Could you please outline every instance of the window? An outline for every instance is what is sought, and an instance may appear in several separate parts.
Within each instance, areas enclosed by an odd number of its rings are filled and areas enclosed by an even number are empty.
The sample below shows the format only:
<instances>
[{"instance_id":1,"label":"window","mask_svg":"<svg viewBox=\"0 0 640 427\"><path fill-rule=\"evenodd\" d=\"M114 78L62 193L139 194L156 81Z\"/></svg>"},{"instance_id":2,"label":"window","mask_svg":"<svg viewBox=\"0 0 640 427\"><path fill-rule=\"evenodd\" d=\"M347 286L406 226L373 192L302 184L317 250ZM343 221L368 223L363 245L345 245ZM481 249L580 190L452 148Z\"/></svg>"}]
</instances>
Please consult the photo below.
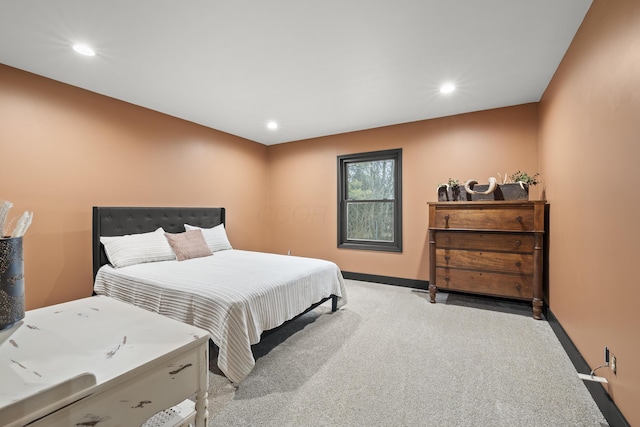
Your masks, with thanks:
<instances>
[{"instance_id":1,"label":"window","mask_svg":"<svg viewBox=\"0 0 640 427\"><path fill-rule=\"evenodd\" d=\"M402 149L396 149L375 152L338 156L338 247L345 248L402 252L402 238L401 161Z\"/></svg>"}]
</instances>

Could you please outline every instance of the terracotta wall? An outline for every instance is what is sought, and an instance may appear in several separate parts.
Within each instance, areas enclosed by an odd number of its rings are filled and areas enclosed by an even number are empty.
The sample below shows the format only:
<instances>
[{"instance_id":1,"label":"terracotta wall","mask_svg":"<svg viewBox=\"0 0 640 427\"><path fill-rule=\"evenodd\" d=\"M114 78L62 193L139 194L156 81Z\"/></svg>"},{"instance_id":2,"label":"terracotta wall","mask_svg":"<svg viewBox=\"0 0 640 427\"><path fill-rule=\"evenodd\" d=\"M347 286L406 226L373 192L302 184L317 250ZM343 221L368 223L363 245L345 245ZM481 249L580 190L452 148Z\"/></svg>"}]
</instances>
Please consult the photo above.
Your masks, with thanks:
<instances>
[{"instance_id":1,"label":"terracotta wall","mask_svg":"<svg viewBox=\"0 0 640 427\"><path fill-rule=\"evenodd\" d=\"M28 309L91 295L92 287L91 251L91 207L95 205L186 206L225 206L227 210L229 236L234 245L250 249L261 249L266 235L257 213L266 202L267 162L267 147L226 134L7 67L0 64L0 155L2 159L0 182L0 199L15 203L10 216L17 216L26 210L34 211L34 221L24 240L26 299Z\"/></svg>"},{"instance_id":2,"label":"terracotta wall","mask_svg":"<svg viewBox=\"0 0 640 427\"><path fill-rule=\"evenodd\" d=\"M463 181L472 178L484 183L488 182L488 177L523 170L534 173L538 166L537 127L537 103L381 128L277 145L269 147L270 207L264 211L271 224L268 250L284 254L289 250L295 255L319 257L334 261L345 271L428 281L427 202L437 200L436 186L451 177ZM400 148L403 152L403 253L391 253L337 248L337 155ZM534 188L531 198L537 198L540 188Z\"/></svg>"},{"instance_id":3,"label":"terracotta wall","mask_svg":"<svg viewBox=\"0 0 640 427\"><path fill-rule=\"evenodd\" d=\"M640 187L640 46L640 2L633 0L595 0L563 61L540 103L540 135L541 165L547 181L547 198L551 204L550 279L550 307L590 365L595 367L603 363L603 349L606 344L617 357L618 372L615 377L605 368L597 372L609 379L608 391L631 425L640 425L640 341L639 337L640 323L638 273L636 269L640 253L640 199L637 194Z\"/></svg>"}]
</instances>

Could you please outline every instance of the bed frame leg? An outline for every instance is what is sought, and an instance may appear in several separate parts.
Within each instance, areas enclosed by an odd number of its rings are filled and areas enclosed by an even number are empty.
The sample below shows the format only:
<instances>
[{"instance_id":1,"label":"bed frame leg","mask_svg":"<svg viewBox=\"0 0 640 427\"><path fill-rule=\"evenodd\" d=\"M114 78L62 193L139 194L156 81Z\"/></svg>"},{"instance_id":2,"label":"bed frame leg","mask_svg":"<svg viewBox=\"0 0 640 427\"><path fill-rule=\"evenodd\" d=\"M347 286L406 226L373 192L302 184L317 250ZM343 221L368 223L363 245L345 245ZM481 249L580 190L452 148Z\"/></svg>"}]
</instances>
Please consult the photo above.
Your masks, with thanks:
<instances>
[{"instance_id":1,"label":"bed frame leg","mask_svg":"<svg viewBox=\"0 0 640 427\"><path fill-rule=\"evenodd\" d=\"M335 295L331 295L332 305L332 312L336 312L337 310L338 297Z\"/></svg>"}]
</instances>

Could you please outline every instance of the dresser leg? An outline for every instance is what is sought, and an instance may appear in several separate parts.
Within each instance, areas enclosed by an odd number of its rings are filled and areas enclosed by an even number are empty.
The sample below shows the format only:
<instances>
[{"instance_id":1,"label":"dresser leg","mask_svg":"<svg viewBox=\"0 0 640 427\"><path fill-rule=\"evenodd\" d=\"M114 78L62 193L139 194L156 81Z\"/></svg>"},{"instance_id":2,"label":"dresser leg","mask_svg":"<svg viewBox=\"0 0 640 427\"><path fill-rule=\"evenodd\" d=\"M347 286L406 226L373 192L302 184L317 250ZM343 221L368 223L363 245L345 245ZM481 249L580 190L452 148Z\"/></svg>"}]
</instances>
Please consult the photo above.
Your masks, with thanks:
<instances>
[{"instance_id":1,"label":"dresser leg","mask_svg":"<svg viewBox=\"0 0 640 427\"><path fill-rule=\"evenodd\" d=\"M434 285L430 284L429 287L430 301L431 303L435 303L437 301L435 301L437 289L438 288Z\"/></svg>"},{"instance_id":2,"label":"dresser leg","mask_svg":"<svg viewBox=\"0 0 640 427\"><path fill-rule=\"evenodd\" d=\"M533 315L534 319L539 320L541 319L543 302L542 300L538 298L534 298L532 303L533 307Z\"/></svg>"},{"instance_id":3,"label":"dresser leg","mask_svg":"<svg viewBox=\"0 0 640 427\"><path fill-rule=\"evenodd\" d=\"M207 426L208 422L208 393L206 389L204 391L200 391L196 393L196 400L195 405L196 413L195 426L199 427L203 427Z\"/></svg>"}]
</instances>

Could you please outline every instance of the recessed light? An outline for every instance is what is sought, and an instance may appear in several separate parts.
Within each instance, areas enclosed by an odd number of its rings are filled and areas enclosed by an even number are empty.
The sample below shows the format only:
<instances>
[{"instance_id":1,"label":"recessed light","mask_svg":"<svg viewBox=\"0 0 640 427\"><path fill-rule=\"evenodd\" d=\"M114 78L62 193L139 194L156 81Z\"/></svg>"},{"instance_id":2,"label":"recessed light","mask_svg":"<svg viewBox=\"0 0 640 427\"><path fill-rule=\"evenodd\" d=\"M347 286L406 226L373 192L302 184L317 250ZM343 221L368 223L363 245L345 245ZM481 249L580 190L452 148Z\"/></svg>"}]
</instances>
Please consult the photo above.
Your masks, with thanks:
<instances>
[{"instance_id":1,"label":"recessed light","mask_svg":"<svg viewBox=\"0 0 640 427\"><path fill-rule=\"evenodd\" d=\"M278 123L274 121L269 121L267 124L268 129L275 130L278 128Z\"/></svg>"},{"instance_id":2,"label":"recessed light","mask_svg":"<svg viewBox=\"0 0 640 427\"><path fill-rule=\"evenodd\" d=\"M73 44L73 49L78 53L87 56L93 56L95 55L95 51L93 49L86 45L80 44L75 44L74 46Z\"/></svg>"},{"instance_id":3,"label":"recessed light","mask_svg":"<svg viewBox=\"0 0 640 427\"><path fill-rule=\"evenodd\" d=\"M447 84L443 84L440 88L440 92L444 94L448 94L454 91L456 87L455 86L453 83L445 83Z\"/></svg>"}]
</instances>

